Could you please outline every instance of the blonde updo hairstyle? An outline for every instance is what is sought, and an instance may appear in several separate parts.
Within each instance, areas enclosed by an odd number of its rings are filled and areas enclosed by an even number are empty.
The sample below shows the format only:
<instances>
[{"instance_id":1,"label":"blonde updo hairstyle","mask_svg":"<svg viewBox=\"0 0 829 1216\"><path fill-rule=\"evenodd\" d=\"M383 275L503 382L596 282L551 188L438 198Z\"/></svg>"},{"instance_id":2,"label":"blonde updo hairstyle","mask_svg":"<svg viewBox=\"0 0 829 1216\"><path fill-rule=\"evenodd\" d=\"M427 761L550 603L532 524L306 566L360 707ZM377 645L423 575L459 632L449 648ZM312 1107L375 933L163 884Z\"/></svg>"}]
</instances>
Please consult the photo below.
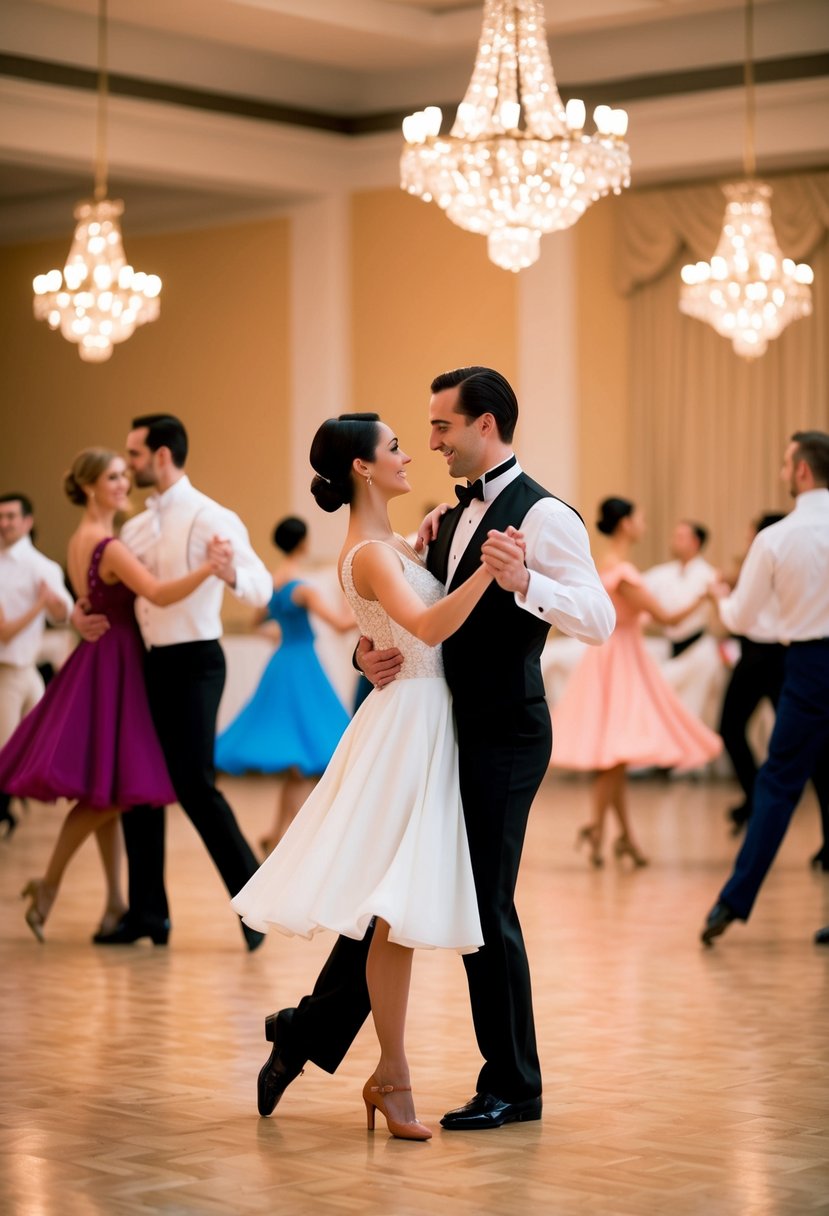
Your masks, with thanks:
<instances>
[{"instance_id":1,"label":"blonde updo hairstyle","mask_svg":"<svg viewBox=\"0 0 829 1216\"><path fill-rule=\"evenodd\" d=\"M84 488L94 484L107 469L113 460L117 458L118 453L105 448L95 447L82 450L75 458L70 469L66 474L64 480L64 491L71 502L80 506L86 506L88 498Z\"/></svg>"}]
</instances>

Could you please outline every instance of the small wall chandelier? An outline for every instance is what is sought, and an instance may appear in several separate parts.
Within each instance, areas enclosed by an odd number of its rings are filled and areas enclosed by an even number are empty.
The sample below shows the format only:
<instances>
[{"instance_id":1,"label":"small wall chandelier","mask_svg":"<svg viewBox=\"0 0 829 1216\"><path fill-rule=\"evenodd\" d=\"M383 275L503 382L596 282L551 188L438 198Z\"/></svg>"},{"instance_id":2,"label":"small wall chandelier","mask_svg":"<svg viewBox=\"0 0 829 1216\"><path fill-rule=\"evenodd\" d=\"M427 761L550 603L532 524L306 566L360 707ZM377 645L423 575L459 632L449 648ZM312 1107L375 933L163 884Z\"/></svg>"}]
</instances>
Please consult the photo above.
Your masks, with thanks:
<instances>
[{"instance_id":1,"label":"small wall chandelier","mask_svg":"<svg viewBox=\"0 0 829 1216\"><path fill-rule=\"evenodd\" d=\"M542 0L485 0L482 30L472 77L449 136L440 137L442 111L433 105L408 117L402 127L407 144L401 158L401 187L428 202L434 200L458 227L487 236L489 256L499 267L517 272L537 261L541 235L569 227L578 220L590 204L611 191L618 193L630 184L630 154L626 143L627 117L625 111L599 105L593 113L597 131L585 133L586 106L576 98L562 105L549 57Z\"/></svg>"},{"instance_id":2,"label":"small wall chandelier","mask_svg":"<svg viewBox=\"0 0 829 1216\"><path fill-rule=\"evenodd\" d=\"M36 276L33 282L35 295L33 304L35 319L46 320L52 329L59 329L64 338L77 344L80 358L88 362L102 362L110 358L114 345L128 339L138 326L157 319L160 309L159 296L162 284L158 276L135 271L126 261L119 221L124 209L123 201L107 199L106 110L108 83L106 60L107 26L107 0L99 0L97 140L94 199L77 203L73 216L78 221L63 274L57 268Z\"/></svg>"},{"instance_id":3,"label":"small wall chandelier","mask_svg":"<svg viewBox=\"0 0 829 1216\"><path fill-rule=\"evenodd\" d=\"M753 0L746 0L745 123L744 173L747 180L723 187L728 202L719 241L710 262L702 261L684 266L681 272L680 311L711 325L718 333L731 340L736 354L750 359L764 354L769 341L777 337L789 323L812 313L810 284L814 281L811 267L782 256L772 225L770 201L773 191L768 184L754 180L756 165L754 143Z\"/></svg>"}]
</instances>

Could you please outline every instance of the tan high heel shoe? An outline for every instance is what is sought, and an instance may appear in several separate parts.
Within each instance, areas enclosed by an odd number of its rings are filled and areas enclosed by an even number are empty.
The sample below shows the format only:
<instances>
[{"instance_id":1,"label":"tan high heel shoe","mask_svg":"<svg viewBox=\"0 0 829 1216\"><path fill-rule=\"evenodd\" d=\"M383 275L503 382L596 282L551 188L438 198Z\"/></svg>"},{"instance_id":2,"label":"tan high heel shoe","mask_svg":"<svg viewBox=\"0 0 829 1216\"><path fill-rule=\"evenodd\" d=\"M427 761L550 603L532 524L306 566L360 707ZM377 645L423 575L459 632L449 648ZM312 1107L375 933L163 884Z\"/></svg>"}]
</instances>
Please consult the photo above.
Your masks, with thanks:
<instances>
[{"instance_id":1,"label":"tan high heel shoe","mask_svg":"<svg viewBox=\"0 0 829 1216\"><path fill-rule=\"evenodd\" d=\"M400 1124L388 1114L382 1095L394 1092L411 1092L411 1086L376 1085L372 1083L377 1079L373 1076L365 1084L362 1095L366 1108L368 1130L375 1130L375 1110L379 1110L386 1120L389 1131L393 1137L409 1140L424 1141L432 1138L432 1132L428 1127L416 1120Z\"/></svg>"},{"instance_id":2,"label":"tan high heel shoe","mask_svg":"<svg viewBox=\"0 0 829 1216\"><path fill-rule=\"evenodd\" d=\"M589 847L589 860L594 867L599 868L603 866L604 862L600 852L600 843L598 835L598 831L595 825L586 825L578 831L575 847L577 851L581 848L582 844L587 843Z\"/></svg>"},{"instance_id":3,"label":"tan high heel shoe","mask_svg":"<svg viewBox=\"0 0 829 1216\"><path fill-rule=\"evenodd\" d=\"M630 857L636 867L644 867L648 865L649 861L625 834L616 839L614 843L614 855L620 860L626 855Z\"/></svg>"},{"instance_id":4,"label":"tan high heel shoe","mask_svg":"<svg viewBox=\"0 0 829 1216\"><path fill-rule=\"evenodd\" d=\"M25 913L25 920L40 943L45 941L43 927L50 911L56 892L40 879L30 879L21 893L21 898L30 898L31 902Z\"/></svg>"}]
</instances>

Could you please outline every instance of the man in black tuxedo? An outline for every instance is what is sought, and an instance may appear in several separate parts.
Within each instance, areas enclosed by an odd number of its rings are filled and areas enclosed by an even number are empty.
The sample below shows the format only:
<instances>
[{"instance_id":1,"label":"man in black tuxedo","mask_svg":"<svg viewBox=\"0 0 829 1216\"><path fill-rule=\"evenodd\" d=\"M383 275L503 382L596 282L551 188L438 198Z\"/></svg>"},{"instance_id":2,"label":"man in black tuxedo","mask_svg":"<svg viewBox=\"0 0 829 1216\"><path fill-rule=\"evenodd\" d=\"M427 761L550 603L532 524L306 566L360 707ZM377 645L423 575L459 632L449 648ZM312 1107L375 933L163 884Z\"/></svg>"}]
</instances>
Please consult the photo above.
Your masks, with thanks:
<instances>
[{"instance_id":1,"label":"man in black tuxedo","mask_svg":"<svg viewBox=\"0 0 829 1216\"><path fill-rule=\"evenodd\" d=\"M463 625L443 646L445 675L453 696L458 737L460 785L485 945L478 952L464 956L476 1036L484 1062L471 1102L443 1117L444 1129L476 1130L540 1118L542 1089L533 1018L529 966L513 898L529 810L550 761L551 729L539 661L550 625L589 644L605 642L615 625L615 613L592 562L586 530L578 513L523 474L511 447L519 406L509 382L492 369L471 366L441 375L432 383L430 447L444 456L451 476L469 483L458 489L459 505L426 520L420 536L431 540L427 566L450 589L471 576L483 557L496 579ZM371 931L361 942L339 938L310 996L266 1020L266 1036L274 1048L258 1078L259 1113L268 1115L307 1060L334 1072L370 1010L364 970ZM374 652L364 639L358 650L358 664L379 688L393 679L401 664L397 651Z\"/></svg>"}]
</instances>

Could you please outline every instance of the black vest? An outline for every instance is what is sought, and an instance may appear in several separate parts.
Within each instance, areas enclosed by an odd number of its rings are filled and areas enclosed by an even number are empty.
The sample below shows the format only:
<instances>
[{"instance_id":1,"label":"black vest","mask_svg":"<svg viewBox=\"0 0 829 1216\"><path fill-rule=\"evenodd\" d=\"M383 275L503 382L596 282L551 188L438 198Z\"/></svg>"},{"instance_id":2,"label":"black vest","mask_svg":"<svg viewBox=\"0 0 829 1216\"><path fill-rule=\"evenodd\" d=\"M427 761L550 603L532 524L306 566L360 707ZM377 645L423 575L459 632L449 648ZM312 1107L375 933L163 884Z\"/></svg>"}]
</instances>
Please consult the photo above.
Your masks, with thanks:
<instances>
[{"instance_id":1,"label":"black vest","mask_svg":"<svg viewBox=\"0 0 829 1216\"><path fill-rule=\"evenodd\" d=\"M544 688L539 661L550 626L546 621L534 617L515 603L513 593L504 591L493 581L461 627L442 644L446 679L454 700L460 706L473 704L486 708L544 697ZM519 528L529 509L542 498L555 497L523 473L509 484L489 506L461 558L447 592L471 576L480 564L480 550L490 529L505 531L509 525ZM428 568L441 582L446 583L449 551L463 509L459 506L444 515L437 539L429 547Z\"/></svg>"}]
</instances>

